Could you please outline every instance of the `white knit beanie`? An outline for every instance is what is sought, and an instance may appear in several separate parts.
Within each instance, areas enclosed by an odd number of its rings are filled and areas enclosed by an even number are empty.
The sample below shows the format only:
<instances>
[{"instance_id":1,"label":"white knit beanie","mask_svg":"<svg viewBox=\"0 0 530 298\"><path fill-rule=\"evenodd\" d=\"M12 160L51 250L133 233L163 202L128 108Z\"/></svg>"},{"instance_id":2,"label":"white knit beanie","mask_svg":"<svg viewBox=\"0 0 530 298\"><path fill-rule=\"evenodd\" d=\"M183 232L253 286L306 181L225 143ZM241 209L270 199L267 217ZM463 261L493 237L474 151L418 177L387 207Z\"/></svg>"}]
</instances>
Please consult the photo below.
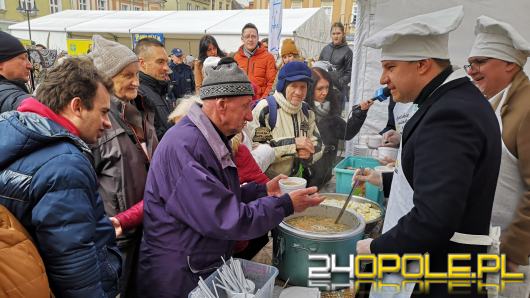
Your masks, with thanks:
<instances>
[{"instance_id":1,"label":"white knit beanie","mask_svg":"<svg viewBox=\"0 0 530 298\"><path fill-rule=\"evenodd\" d=\"M93 43L92 52L88 55L91 57L96 68L110 78L112 78L122 71L126 67L130 64L138 61L138 58L132 50L125 46L116 42L108 40L99 35L94 35L92 39Z\"/></svg>"}]
</instances>

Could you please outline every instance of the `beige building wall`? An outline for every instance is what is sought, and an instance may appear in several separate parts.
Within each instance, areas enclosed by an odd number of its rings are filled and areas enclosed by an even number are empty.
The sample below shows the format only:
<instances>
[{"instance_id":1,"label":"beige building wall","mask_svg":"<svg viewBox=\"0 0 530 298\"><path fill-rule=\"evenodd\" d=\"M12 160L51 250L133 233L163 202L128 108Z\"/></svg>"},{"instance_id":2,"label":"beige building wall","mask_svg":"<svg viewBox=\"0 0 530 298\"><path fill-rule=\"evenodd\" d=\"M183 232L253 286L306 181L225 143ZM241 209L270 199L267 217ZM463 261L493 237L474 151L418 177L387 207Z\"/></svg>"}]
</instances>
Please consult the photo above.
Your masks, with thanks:
<instances>
[{"instance_id":1,"label":"beige building wall","mask_svg":"<svg viewBox=\"0 0 530 298\"><path fill-rule=\"evenodd\" d=\"M213 10L231 10L232 8L231 1L227 0L168 0L164 5L164 10L212 10L212 4L213 6Z\"/></svg>"},{"instance_id":2,"label":"beige building wall","mask_svg":"<svg viewBox=\"0 0 530 298\"><path fill-rule=\"evenodd\" d=\"M20 1L16 0L0 0L0 30L6 30L9 25L26 20L27 20L27 15L16 10L19 6ZM38 11L30 13L30 17L33 18L44 16L55 12L64 10L71 9L71 0L26 0L26 3L30 4L32 8L37 7Z\"/></svg>"}]
</instances>

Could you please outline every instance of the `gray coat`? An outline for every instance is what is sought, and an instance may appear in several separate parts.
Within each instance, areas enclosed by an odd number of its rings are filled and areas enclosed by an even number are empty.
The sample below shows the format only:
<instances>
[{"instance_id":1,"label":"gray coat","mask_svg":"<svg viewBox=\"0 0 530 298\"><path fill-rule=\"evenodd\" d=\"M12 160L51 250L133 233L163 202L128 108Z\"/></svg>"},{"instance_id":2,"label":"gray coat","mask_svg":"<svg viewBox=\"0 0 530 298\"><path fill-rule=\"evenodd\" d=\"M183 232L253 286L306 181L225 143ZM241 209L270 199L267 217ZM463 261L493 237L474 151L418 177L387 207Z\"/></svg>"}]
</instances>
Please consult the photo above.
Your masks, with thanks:
<instances>
[{"instance_id":1,"label":"gray coat","mask_svg":"<svg viewBox=\"0 0 530 298\"><path fill-rule=\"evenodd\" d=\"M99 192L103 198L105 210L108 216L113 216L128 209L138 202L143 199L144 188L150 159L158 143L154 126L154 113L148 110L138 111L137 106L142 106L142 101L139 97L134 103L126 103L113 96L111 100L111 111L109 115L112 124L112 128L105 131L104 135L100 138L97 145L92 148L99 182ZM133 131L132 127L129 123L134 121L135 117L145 125L144 131L148 156L144 152L137 140L138 134ZM120 247L127 246L127 242L134 237L134 229L118 239Z\"/></svg>"}]
</instances>

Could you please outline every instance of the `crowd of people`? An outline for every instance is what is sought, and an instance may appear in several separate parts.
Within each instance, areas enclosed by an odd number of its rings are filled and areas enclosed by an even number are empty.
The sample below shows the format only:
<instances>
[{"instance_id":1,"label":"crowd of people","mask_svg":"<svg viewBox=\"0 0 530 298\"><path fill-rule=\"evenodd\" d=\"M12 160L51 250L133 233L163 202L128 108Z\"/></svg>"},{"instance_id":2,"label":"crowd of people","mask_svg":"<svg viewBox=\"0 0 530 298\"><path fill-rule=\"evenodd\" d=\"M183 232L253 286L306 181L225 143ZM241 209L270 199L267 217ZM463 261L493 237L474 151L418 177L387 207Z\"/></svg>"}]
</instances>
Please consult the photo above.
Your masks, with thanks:
<instances>
[{"instance_id":1,"label":"crowd of people","mask_svg":"<svg viewBox=\"0 0 530 298\"><path fill-rule=\"evenodd\" d=\"M325 199L317 191L331 179L341 140L351 140L360 130L374 101L364 100L347 110L353 53L345 40L344 26L339 22L331 25L332 42L323 48L317 62L308 63L292 38L283 40L278 64L255 25L249 22L241 30L241 47L233 54L223 52L214 37L207 34L200 39L198 59L188 58L180 47L167 52L163 43L150 37L140 40L133 49L95 34L89 56L64 58L47 71L31 94L27 86L32 68L26 48L13 36L0 31L0 238L9 245L2 264L22 273L0 286L9 295L35 297L186 297L201 277L209 276L230 255L250 259L269 241L268 233L289 215L317 205ZM386 146L400 147L393 174L366 170L353 178L381 186L389 200L381 237L357 242L357 253L430 253L432 271L447 271L447 253L486 253L501 238L500 252L508 254L508 270L529 273L530 246L530 170L529 149L530 107L527 101L530 82L522 69L530 52L530 45L511 25L483 16L477 19L475 42L464 70L453 67L449 59L448 36L462 23L463 9L458 7L401 20L369 38L364 46L381 49L381 84L389 87L393 101L389 111L389 126L382 131ZM279 181L290 176L306 178L308 187L287 193L280 192ZM508 297L528 297L530 288L527 284L509 286ZM433 296L445 297L447 289L440 285L431 289ZM403 294L412 295L413 283ZM399 278L394 274L387 274L384 279Z\"/></svg>"}]
</instances>

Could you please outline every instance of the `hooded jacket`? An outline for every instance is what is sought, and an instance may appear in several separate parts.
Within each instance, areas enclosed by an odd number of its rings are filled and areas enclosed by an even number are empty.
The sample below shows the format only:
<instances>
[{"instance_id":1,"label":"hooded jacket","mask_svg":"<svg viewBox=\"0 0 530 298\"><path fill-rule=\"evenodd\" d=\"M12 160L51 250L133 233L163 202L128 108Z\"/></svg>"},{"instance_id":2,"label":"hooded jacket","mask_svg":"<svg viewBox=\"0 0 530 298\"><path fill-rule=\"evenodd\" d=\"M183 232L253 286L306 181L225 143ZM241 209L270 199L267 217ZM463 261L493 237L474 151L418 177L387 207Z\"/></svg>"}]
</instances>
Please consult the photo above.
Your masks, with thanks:
<instances>
[{"instance_id":1,"label":"hooded jacket","mask_svg":"<svg viewBox=\"0 0 530 298\"><path fill-rule=\"evenodd\" d=\"M33 113L12 111L0 115L0 130L2 134L0 141L0 203L8 208L28 231L33 238L44 262L52 290L57 297L114 297L118 292L118 280L121 270L121 257L116 246L114 229L105 214L102 201L97 191L98 184L96 174L90 160L90 151L87 145L56 122Z\"/></svg>"}]
</instances>

